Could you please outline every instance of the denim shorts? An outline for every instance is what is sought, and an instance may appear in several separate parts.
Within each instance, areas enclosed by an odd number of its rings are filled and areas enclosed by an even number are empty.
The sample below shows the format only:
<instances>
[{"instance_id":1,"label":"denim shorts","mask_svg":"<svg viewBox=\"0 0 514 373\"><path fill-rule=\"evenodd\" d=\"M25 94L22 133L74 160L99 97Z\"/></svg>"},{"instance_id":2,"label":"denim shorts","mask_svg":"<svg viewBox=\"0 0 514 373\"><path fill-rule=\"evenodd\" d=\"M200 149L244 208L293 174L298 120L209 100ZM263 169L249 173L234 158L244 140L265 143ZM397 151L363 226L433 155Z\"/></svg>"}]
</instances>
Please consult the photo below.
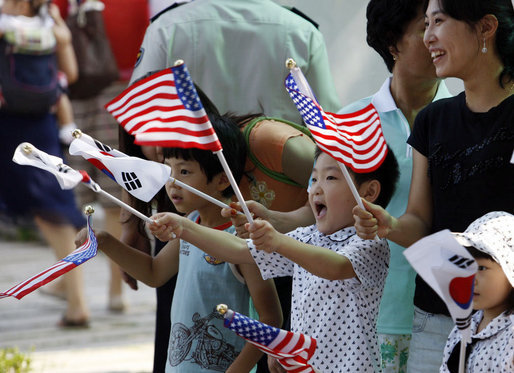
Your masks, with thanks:
<instances>
[{"instance_id":1,"label":"denim shorts","mask_svg":"<svg viewBox=\"0 0 514 373\"><path fill-rule=\"evenodd\" d=\"M429 313L415 307L411 343L410 341L409 356L407 366L407 373L434 373L438 372L442 363L444 347L446 343L448 336L454 326L454 322L449 316Z\"/></svg>"}]
</instances>

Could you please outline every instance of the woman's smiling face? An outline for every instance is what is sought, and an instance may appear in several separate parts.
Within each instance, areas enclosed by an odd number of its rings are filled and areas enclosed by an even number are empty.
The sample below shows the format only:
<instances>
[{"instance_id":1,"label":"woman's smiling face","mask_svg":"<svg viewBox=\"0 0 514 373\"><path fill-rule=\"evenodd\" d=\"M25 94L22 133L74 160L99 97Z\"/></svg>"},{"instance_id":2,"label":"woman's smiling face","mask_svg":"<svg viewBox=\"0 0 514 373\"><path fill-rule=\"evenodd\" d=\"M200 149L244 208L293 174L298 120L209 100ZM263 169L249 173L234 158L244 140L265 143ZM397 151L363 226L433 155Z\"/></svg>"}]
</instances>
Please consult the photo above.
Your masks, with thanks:
<instances>
[{"instance_id":1,"label":"woman's smiling face","mask_svg":"<svg viewBox=\"0 0 514 373\"><path fill-rule=\"evenodd\" d=\"M441 8L438 0L430 0L425 15L425 28L424 41L425 45L428 49L435 67L437 76L442 78L449 77L455 77L463 79L474 73L478 61L477 57L480 53L481 45L477 35L476 30L465 22L454 19L444 12Z\"/></svg>"}]
</instances>

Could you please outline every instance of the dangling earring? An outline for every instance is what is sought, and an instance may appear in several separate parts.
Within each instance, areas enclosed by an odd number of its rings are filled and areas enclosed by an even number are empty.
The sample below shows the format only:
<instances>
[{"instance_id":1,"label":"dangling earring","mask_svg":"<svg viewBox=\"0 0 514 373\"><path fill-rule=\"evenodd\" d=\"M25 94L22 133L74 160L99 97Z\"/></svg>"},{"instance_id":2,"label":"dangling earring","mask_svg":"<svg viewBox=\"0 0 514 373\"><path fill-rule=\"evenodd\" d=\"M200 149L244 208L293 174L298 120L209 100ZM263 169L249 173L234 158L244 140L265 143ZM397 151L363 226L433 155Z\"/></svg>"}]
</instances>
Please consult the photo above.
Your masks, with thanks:
<instances>
[{"instance_id":1,"label":"dangling earring","mask_svg":"<svg viewBox=\"0 0 514 373\"><path fill-rule=\"evenodd\" d=\"M483 48L481 50L482 53L485 54L487 53L488 49L486 46L486 41L484 37L483 39Z\"/></svg>"}]
</instances>

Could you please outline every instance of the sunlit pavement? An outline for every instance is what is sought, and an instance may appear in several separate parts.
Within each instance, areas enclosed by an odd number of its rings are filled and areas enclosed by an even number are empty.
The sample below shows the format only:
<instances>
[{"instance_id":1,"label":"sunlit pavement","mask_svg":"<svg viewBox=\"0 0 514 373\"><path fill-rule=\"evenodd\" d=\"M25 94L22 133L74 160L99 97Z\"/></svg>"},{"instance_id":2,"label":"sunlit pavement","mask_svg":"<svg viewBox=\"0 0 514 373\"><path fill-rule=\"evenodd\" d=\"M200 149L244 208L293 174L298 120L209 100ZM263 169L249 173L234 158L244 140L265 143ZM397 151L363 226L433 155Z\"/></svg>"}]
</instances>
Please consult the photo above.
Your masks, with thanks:
<instances>
[{"instance_id":1,"label":"sunlit pavement","mask_svg":"<svg viewBox=\"0 0 514 373\"><path fill-rule=\"evenodd\" d=\"M155 290L140 283L139 291L133 291L124 285L124 295L128 307L124 313L112 313L107 308L109 276L108 260L100 253L83 265L87 300L91 315L89 329L62 329L56 326L65 308L64 301L43 294L38 290L19 300L12 298L0 299L0 348L16 347L31 358L32 372L58 373L69 372L151 372L153 361L153 344L155 313ZM4 291L55 263L57 259L53 256L51 249L37 242L27 243L0 241L0 291Z\"/></svg>"}]
</instances>

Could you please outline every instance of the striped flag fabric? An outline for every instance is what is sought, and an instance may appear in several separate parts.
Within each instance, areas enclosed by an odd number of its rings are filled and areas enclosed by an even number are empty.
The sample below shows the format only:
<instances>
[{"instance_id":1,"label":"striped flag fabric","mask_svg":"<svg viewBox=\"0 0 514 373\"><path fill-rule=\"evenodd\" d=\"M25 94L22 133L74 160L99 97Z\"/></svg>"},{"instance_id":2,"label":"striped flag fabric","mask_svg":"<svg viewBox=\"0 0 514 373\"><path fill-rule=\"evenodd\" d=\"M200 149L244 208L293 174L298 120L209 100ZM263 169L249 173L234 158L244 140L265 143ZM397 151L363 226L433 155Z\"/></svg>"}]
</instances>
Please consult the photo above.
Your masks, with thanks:
<instances>
[{"instance_id":1,"label":"striped flag fabric","mask_svg":"<svg viewBox=\"0 0 514 373\"><path fill-rule=\"evenodd\" d=\"M215 152L222 149L221 145L200 100L185 64L181 64L162 70L135 83L129 87L117 97L104 106L128 133L135 135L135 143L142 145L167 147L198 148Z\"/></svg>"},{"instance_id":2,"label":"striped flag fabric","mask_svg":"<svg viewBox=\"0 0 514 373\"><path fill-rule=\"evenodd\" d=\"M423 279L441 298L447 306L452 318L462 334L464 341L468 342L470 338L469 328L473 309L472 304L474 284L474 278L478 267L476 262L466 249L461 245L449 230L443 230L419 240L404 251L405 257L416 271Z\"/></svg>"},{"instance_id":3,"label":"striped flag fabric","mask_svg":"<svg viewBox=\"0 0 514 373\"><path fill-rule=\"evenodd\" d=\"M52 266L7 290L7 291L0 293L0 298L13 297L19 300L44 285L61 276L97 255L97 241L91 226L91 215L88 215L87 220L88 237L85 243L80 246L67 256L56 263Z\"/></svg>"},{"instance_id":4,"label":"striped flag fabric","mask_svg":"<svg viewBox=\"0 0 514 373\"><path fill-rule=\"evenodd\" d=\"M70 145L69 152L72 155L81 156L92 164L135 197L146 202L150 201L166 183L170 177L171 173L170 167L164 164L129 156L96 140L84 133L79 137L74 139Z\"/></svg>"},{"instance_id":5,"label":"striped flag fabric","mask_svg":"<svg viewBox=\"0 0 514 373\"><path fill-rule=\"evenodd\" d=\"M315 339L300 333L295 333L270 326L248 317L232 310L228 309L224 315L224 326L228 328L267 354L277 359L286 371L294 373L313 373L318 372L308 362L314 353L316 348L316 341Z\"/></svg>"},{"instance_id":6,"label":"striped flag fabric","mask_svg":"<svg viewBox=\"0 0 514 373\"><path fill-rule=\"evenodd\" d=\"M354 113L342 114L336 114L325 112L313 97L309 97L301 92L293 75L289 73L284 82L285 87L300 113L319 147L338 161L351 168L354 172L365 173L374 171L382 164L387 154L387 144L383 135L379 115L375 108L372 104Z\"/></svg>"}]
</instances>

